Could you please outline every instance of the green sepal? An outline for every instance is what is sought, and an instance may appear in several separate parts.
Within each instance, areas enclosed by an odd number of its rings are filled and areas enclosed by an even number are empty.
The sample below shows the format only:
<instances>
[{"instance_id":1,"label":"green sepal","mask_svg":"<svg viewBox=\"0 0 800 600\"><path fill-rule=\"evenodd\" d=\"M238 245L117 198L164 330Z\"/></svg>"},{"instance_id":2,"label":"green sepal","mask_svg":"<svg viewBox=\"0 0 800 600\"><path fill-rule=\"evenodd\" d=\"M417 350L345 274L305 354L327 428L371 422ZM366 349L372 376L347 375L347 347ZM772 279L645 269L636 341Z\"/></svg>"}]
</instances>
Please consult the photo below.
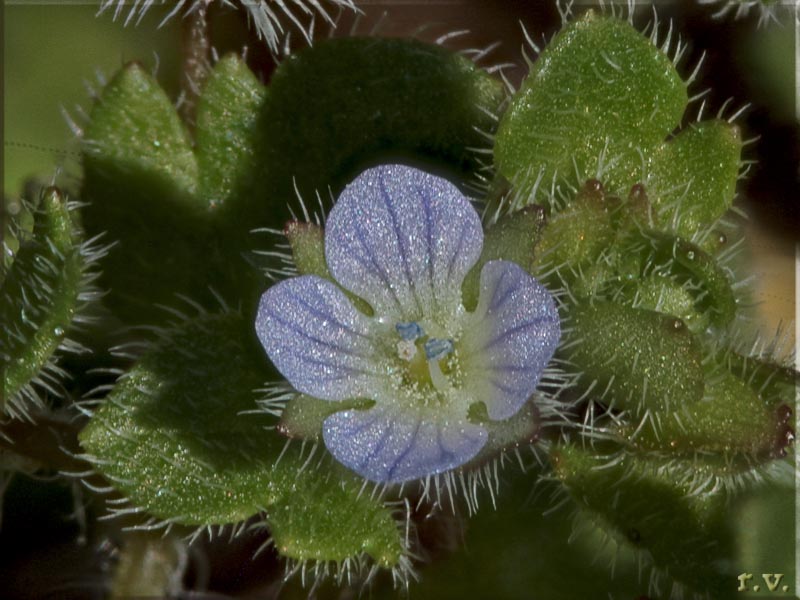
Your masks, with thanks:
<instances>
[{"instance_id":1,"label":"green sepal","mask_svg":"<svg viewBox=\"0 0 800 600\"><path fill-rule=\"evenodd\" d=\"M541 54L501 120L496 138L495 159L499 172L516 186L523 198L533 190L538 179L541 183L539 192L550 189L551 183L576 188L586 179L597 176L614 193L625 191L643 179L643 160L640 152L646 153L659 144L678 126L688 101L686 87L667 56L625 21L588 11L582 17L566 25ZM530 201L548 197L545 192Z\"/></svg>"},{"instance_id":2,"label":"green sepal","mask_svg":"<svg viewBox=\"0 0 800 600\"><path fill-rule=\"evenodd\" d=\"M633 302L637 308L647 309L674 316L682 320L693 333L704 331L708 326L710 321L707 313L699 311L695 304L695 294L684 285L676 282L674 278L655 275L650 275L637 280L631 287L629 301Z\"/></svg>"},{"instance_id":3,"label":"green sepal","mask_svg":"<svg viewBox=\"0 0 800 600\"><path fill-rule=\"evenodd\" d=\"M723 215L731 206L739 172L742 143L739 128L721 120L711 120L690 125L668 142L661 145L649 157L649 172L645 184L651 201L658 215L658 220L663 228L668 229L680 236L691 238L704 226L710 225Z\"/></svg>"},{"instance_id":4,"label":"green sepal","mask_svg":"<svg viewBox=\"0 0 800 600\"><path fill-rule=\"evenodd\" d=\"M552 456L555 475L564 485L578 505L599 525L614 537L622 546L640 550L647 561L693 591L710 593L712 597L726 597L736 574L726 572L725 567L734 557L732 533L727 524L726 499L723 495L693 494L690 481L682 481L671 472L666 460L647 460L628 455L612 462L609 457L594 455L591 450L572 446L555 448Z\"/></svg>"},{"instance_id":5,"label":"green sepal","mask_svg":"<svg viewBox=\"0 0 800 600\"><path fill-rule=\"evenodd\" d=\"M317 192L327 202L330 189L335 196L360 170L377 162L429 160L447 169L470 172L479 166L472 148L489 146L485 137L476 130L493 133L495 120L483 111L496 112L504 94L500 83L469 60L441 47L407 39L347 38L320 41L283 61L269 83L269 98L259 116L258 125L264 145L256 150L263 170L254 176L249 213L255 222L269 221L277 227L289 214L276 208L295 203L298 193L305 203L314 203Z\"/></svg>"},{"instance_id":6,"label":"green sepal","mask_svg":"<svg viewBox=\"0 0 800 600\"><path fill-rule=\"evenodd\" d=\"M672 410L698 402L702 398L704 386L700 346L686 326L680 319L653 311L605 302L582 302L570 309L563 351L564 357L571 362L575 371L582 373L580 384L585 389L592 385L596 397L618 409L630 410L638 416L649 410Z\"/></svg>"},{"instance_id":7,"label":"green sepal","mask_svg":"<svg viewBox=\"0 0 800 600\"><path fill-rule=\"evenodd\" d=\"M196 154L199 171L199 193L211 209L237 199L241 189L258 166L255 149L261 142L262 133L257 126L258 112L266 99L267 91L239 56L231 54L222 58L210 73L197 106L196 129Z\"/></svg>"},{"instance_id":8,"label":"green sepal","mask_svg":"<svg viewBox=\"0 0 800 600\"><path fill-rule=\"evenodd\" d=\"M295 221L290 221L283 229L292 251L292 258L299 275L314 275L325 278L340 287L357 309L366 314L371 316L375 313L367 302L343 288L335 281L328 268L325 256L324 242L325 234L324 230L321 226L311 223Z\"/></svg>"},{"instance_id":9,"label":"green sepal","mask_svg":"<svg viewBox=\"0 0 800 600\"><path fill-rule=\"evenodd\" d=\"M692 332L704 331L709 325L724 327L733 320L737 309L737 301L729 274L717 264L716 260L699 246L672 234L653 230L635 228L625 232L620 232L615 249L605 253L604 259L582 268L573 292L581 296L598 295L626 305L653 310L681 318Z\"/></svg>"},{"instance_id":10,"label":"green sepal","mask_svg":"<svg viewBox=\"0 0 800 600\"><path fill-rule=\"evenodd\" d=\"M543 209L537 206L530 206L501 217L486 230L480 258L467 275L462 287L462 295L464 306L471 311L477 306L480 289L480 273L486 263L493 260L506 260L516 263L528 272L532 271L535 249L545 223L545 217Z\"/></svg>"},{"instance_id":11,"label":"green sepal","mask_svg":"<svg viewBox=\"0 0 800 600\"><path fill-rule=\"evenodd\" d=\"M616 236L616 231L608 208L601 195L587 194L584 189L576 197L575 201L562 211L556 213L549 218L537 246L534 267L536 273L541 274L555 267L564 267L578 270L587 264L592 262L611 246Z\"/></svg>"},{"instance_id":12,"label":"green sepal","mask_svg":"<svg viewBox=\"0 0 800 600\"><path fill-rule=\"evenodd\" d=\"M342 410L359 409L367 409L374 405L374 400L358 399L339 401L327 401L300 394L291 399L284 407L277 429L282 435L291 438L317 440L321 439L324 420L329 416Z\"/></svg>"},{"instance_id":13,"label":"green sepal","mask_svg":"<svg viewBox=\"0 0 800 600\"><path fill-rule=\"evenodd\" d=\"M632 424L620 427L619 431L636 449L659 451L672 455L717 454L726 464L740 454L749 459L768 460L782 455L786 447L785 429L788 425L787 416L779 407L765 402L743 381L729 373L721 373L706 382L704 398L699 402L681 408L672 413L653 413L651 420L655 427L638 427Z\"/></svg>"},{"instance_id":14,"label":"green sepal","mask_svg":"<svg viewBox=\"0 0 800 600\"><path fill-rule=\"evenodd\" d=\"M38 207L33 214L33 229L30 239L21 239L21 244L5 280L0 297L0 312L4 326L0 335L0 357L2 361L3 393L0 399L0 407L15 417L25 413L20 394L21 390L35 380L49 362L63 340L81 303L80 296L88 257L82 253L80 228L74 220L66 199L58 189L52 187L43 191Z\"/></svg>"},{"instance_id":15,"label":"green sepal","mask_svg":"<svg viewBox=\"0 0 800 600\"><path fill-rule=\"evenodd\" d=\"M324 236L325 232L321 226L311 223L293 221L286 224L284 232L292 251L292 258L299 274L304 275L316 275L332 281L333 279L328 268L325 256Z\"/></svg>"},{"instance_id":16,"label":"green sepal","mask_svg":"<svg viewBox=\"0 0 800 600\"><path fill-rule=\"evenodd\" d=\"M749 356L724 348L718 354L715 359L719 363L723 364L729 371L741 379L748 381L752 388L763 398L772 404L783 403L791 405L795 402L797 389L800 384L800 373L791 367L779 364L765 357Z\"/></svg>"},{"instance_id":17,"label":"green sepal","mask_svg":"<svg viewBox=\"0 0 800 600\"><path fill-rule=\"evenodd\" d=\"M118 383L81 433L80 442L97 468L135 506L155 517L189 525L236 523L264 510L277 544L290 557L338 561L366 552L384 566L396 563L402 552L402 538L388 509L367 494L358 495L362 482L317 449L314 460L309 459L310 448L299 442L291 442L274 430L275 418L255 411L255 389L261 387L269 372L266 359L255 341L251 324L237 314L205 315L167 332Z\"/></svg>"},{"instance_id":18,"label":"green sepal","mask_svg":"<svg viewBox=\"0 0 800 600\"><path fill-rule=\"evenodd\" d=\"M541 431L542 421L535 399L525 403L515 415L505 420L497 421L489 419L488 412L484 403L479 403L470 408L470 420L479 424L487 430L488 434L487 442L474 458L462 467L467 470L473 467L481 465L494 458L501 453L529 446L537 441Z\"/></svg>"}]
</instances>

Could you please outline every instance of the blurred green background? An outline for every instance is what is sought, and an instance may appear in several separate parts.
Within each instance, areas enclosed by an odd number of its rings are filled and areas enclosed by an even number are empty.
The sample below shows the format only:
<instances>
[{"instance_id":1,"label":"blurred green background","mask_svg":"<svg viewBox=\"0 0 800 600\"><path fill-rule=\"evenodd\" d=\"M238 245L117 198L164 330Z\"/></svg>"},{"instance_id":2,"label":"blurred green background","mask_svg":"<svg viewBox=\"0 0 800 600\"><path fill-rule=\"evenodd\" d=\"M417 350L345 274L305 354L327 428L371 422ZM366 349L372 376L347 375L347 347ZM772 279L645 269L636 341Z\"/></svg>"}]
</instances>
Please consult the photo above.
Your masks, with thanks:
<instances>
[{"instance_id":1,"label":"blurred green background","mask_svg":"<svg viewBox=\"0 0 800 600\"><path fill-rule=\"evenodd\" d=\"M98 77L110 77L124 63L136 59L153 69L158 62L159 80L169 89L176 90L178 67L177 59L180 41L180 22L173 21L158 30L160 16L154 11L149 12L138 26L122 27L120 22L113 23L111 10L96 18L99 3L60 2L5 2L3 18L4 46L4 192L18 194L26 177L37 175L49 180L59 169L74 177L79 166L76 140L62 113L62 108L80 125L80 109L88 111L91 105L90 89L99 90Z\"/></svg>"}]
</instances>

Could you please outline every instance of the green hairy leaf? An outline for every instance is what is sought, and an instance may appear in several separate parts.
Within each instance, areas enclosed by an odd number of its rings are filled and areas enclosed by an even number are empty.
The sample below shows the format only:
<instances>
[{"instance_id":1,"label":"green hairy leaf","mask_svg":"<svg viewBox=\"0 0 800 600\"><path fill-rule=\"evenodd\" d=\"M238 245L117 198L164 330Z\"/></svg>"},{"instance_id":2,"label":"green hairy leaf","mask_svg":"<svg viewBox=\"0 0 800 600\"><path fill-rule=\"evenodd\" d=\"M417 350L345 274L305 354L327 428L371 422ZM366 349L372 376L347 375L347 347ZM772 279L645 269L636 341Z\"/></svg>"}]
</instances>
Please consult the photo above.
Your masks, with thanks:
<instances>
[{"instance_id":1,"label":"green hairy leaf","mask_svg":"<svg viewBox=\"0 0 800 600\"><path fill-rule=\"evenodd\" d=\"M53 355L64 342L66 334L83 302L81 296L87 285L85 271L91 259L82 246L82 236L66 198L57 188L49 188L42 193L38 208L33 213L33 230L30 237L23 235L19 241L19 248L5 278L0 296L0 314L4 323L0 339L0 357L2 361L3 394L0 398L0 406L7 414L18 417L27 414L25 406L27 402L38 403L38 395L30 384L35 383L55 393L49 373L53 366Z\"/></svg>"},{"instance_id":2,"label":"green hairy leaf","mask_svg":"<svg viewBox=\"0 0 800 600\"><path fill-rule=\"evenodd\" d=\"M328 462L321 466L310 460L300 443L290 443L273 429L276 420L265 413L255 413L255 390L263 383L265 362L249 337L249 325L237 314L202 316L169 332L123 377L80 435L81 442L100 470L134 505L161 519L192 525L236 523L264 510L278 549L292 558L336 561L366 553L386 567L396 564L403 550L399 530L389 511L367 494L359 495L360 483Z\"/></svg>"},{"instance_id":3,"label":"green hairy leaf","mask_svg":"<svg viewBox=\"0 0 800 600\"><path fill-rule=\"evenodd\" d=\"M626 190L634 183L643 180L644 166L640 152L646 152L662 142L679 123L687 102L686 87L667 56L626 22L588 11L584 16L566 25L540 55L499 125L495 148L495 159L499 172L515 184L523 197L534 190L538 179L545 190L553 183L576 187L592 176L602 180L609 190Z\"/></svg>"}]
</instances>

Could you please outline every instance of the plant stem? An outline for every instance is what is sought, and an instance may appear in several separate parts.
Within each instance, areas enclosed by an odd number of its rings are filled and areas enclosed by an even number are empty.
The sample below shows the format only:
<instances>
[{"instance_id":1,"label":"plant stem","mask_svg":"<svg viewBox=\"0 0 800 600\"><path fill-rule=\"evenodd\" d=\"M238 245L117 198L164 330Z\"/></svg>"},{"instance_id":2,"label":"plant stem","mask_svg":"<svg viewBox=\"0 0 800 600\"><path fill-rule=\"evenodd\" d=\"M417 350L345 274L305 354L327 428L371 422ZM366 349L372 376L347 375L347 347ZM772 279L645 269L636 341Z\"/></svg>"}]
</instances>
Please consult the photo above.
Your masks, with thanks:
<instances>
[{"instance_id":1,"label":"plant stem","mask_svg":"<svg viewBox=\"0 0 800 600\"><path fill-rule=\"evenodd\" d=\"M197 3L193 8L183 19L182 33L183 53L181 84L183 95L180 111L188 127L193 131L195 124L197 102L210 70L210 60L211 46L208 19L208 11L211 0L205 0Z\"/></svg>"}]
</instances>

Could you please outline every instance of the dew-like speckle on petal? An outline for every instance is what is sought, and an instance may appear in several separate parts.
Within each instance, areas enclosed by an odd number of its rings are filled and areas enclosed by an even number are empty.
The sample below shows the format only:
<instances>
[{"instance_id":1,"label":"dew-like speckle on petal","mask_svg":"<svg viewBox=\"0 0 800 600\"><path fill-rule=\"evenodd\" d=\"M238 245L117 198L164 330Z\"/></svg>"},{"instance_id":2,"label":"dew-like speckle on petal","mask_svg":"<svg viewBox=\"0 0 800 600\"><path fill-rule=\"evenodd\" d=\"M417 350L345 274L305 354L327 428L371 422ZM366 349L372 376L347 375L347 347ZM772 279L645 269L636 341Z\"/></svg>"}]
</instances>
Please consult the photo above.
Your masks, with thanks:
<instances>
[{"instance_id":1,"label":"dew-like speckle on petal","mask_svg":"<svg viewBox=\"0 0 800 600\"><path fill-rule=\"evenodd\" d=\"M465 375L465 384L485 401L491 420L501 420L513 416L534 392L545 368L554 354L561 335L559 316L553 298L543 286L516 264L506 261L490 261L482 268L479 304L465 328L462 342L464 355L462 364Z\"/></svg>"},{"instance_id":2,"label":"dew-like speckle on petal","mask_svg":"<svg viewBox=\"0 0 800 600\"><path fill-rule=\"evenodd\" d=\"M341 285L370 303L377 314L396 316L398 321L419 321L421 316L437 319L445 318L459 307L461 285L468 271L477 261L482 248L483 234L479 216L466 197L448 180L402 165L383 165L365 171L346 187L328 217L325 238L326 259L332 275Z\"/></svg>"},{"instance_id":3,"label":"dew-like speckle on petal","mask_svg":"<svg viewBox=\"0 0 800 600\"><path fill-rule=\"evenodd\" d=\"M377 357L373 328L370 319L355 309L345 294L329 281L315 276L303 276L282 281L265 292L260 301L256 323L256 332L269 357L284 377L299 391L324 400L341 400L359 397L371 397L379 387L382 375Z\"/></svg>"},{"instance_id":4,"label":"dew-like speckle on petal","mask_svg":"<svg viewBox=\"0 0 800 600\"><path fill-rule=\"evenodd\" d=\"M367 479L379 482L400 482L420 478L452 469L465 463L475 456L485 444L488 436L487 431L482 427L463 420L449 420L433 413L404 412L390 406L377 406L367 411L352 410L336 413L326 419L323 429L323 437L327 447L340 462Z\"/></svg>"}]
</instances>

